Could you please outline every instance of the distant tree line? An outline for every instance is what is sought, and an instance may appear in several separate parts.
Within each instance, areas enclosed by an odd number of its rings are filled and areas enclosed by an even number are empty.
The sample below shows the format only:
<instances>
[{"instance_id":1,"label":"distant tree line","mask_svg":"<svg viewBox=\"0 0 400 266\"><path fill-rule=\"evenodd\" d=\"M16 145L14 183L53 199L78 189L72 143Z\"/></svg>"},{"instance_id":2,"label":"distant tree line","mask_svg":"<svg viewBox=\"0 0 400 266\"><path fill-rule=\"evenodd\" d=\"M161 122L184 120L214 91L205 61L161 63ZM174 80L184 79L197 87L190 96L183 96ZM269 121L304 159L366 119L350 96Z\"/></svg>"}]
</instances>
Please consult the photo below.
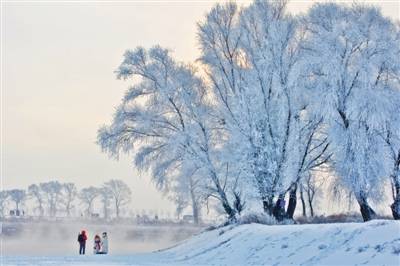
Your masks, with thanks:
<instances>
[{"instance_id":1,"label":"distant tree line","mask_svg":"<svg viewBox=\"0 0 400 266\"><path fill-rule=\"evenodd\" d=\"M121 180L112 179L106 182L99 187L92 186L83 188L79 190L74 183L64 183L57 181L52 181L29 185L27 189L18 189L4 190L0 192L0 214L3 218L6 214L6 205L10 205L8 209L18 212L27 211L20 207L28 200L32 202L32 207L31 214L40 217L49 217L64 216L71 217L74 211L80 216L91 217L95 212L93 208L96 199L102 206L101 211L105 219L110 219L113 214L115 218L120 218L121 214L121 209L129 203L131 199L132 192L128 185Z\"/></svg>"}]
</instances>

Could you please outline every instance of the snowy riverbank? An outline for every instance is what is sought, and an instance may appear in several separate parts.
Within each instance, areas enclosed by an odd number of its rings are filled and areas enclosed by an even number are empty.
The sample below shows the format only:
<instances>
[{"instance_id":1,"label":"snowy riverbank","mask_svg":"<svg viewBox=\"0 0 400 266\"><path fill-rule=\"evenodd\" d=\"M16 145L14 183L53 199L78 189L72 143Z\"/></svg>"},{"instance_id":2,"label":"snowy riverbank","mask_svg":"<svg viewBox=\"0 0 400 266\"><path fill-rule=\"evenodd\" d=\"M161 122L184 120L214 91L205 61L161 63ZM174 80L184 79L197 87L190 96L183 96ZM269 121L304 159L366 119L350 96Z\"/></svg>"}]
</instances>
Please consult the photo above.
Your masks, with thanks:
<instances>
[{"instance_id":1,"label":"snowy riverbank","mask_svg":"<svg viewBox=\"0 0 400 266\"><path fill-rule=\"evenodd\" d=\"M251 224L234 227L230 226L199 234L169 249L151 253L133 254L129 256L89 256L81 257L77 256L59 257L2 257L2 265L165 265L301 265L400 265L400 222L396 221L377 220L366 223L353 223L306 225L269 226L257 224Z\"/></svg>"}]
</instances>

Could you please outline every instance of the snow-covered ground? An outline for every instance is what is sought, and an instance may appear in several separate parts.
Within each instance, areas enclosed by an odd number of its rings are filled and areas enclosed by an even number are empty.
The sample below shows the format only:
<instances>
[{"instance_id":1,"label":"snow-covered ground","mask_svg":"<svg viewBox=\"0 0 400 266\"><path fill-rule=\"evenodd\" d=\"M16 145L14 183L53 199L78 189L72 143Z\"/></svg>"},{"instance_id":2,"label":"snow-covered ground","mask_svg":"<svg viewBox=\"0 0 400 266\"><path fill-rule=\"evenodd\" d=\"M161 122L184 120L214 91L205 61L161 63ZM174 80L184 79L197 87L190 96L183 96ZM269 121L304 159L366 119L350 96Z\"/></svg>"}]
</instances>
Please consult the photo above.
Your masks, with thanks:
<instances>
[{"instance_id":1,"label":"snow-covered ground","mask_svg":"<svg viewBox=\"0 0 400 266\"><path fill-rule=\"evenodd\" d=\"M199 234L171 248L151 253L134 254L127 256L98 255L57 257L26 257L6 256L2 257L1 265L400 265L400 222L396 221L377 220L366 223L351 223L333 224L271 226L256 224L241 225L235 227L231 226Z\"/></svg>"}]
</instances>

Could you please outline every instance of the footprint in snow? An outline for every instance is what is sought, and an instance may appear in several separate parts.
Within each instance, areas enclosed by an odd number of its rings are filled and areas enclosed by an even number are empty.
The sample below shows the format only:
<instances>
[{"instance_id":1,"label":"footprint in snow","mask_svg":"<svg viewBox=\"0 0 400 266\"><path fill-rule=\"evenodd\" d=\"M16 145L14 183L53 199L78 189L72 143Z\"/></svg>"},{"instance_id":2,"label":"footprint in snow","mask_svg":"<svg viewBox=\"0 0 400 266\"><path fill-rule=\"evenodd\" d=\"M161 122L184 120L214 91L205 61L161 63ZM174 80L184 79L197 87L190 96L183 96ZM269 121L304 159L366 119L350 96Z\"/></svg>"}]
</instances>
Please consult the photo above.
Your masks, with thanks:
<instances>
[{"instance_id":1,"label":"footprint in snow","mask_svg":"<svg viewBox=\"0 0 400 266\"><path fill-rule=\"evenodd\" d=\"M369 245L365 245L367 246L362 246L358 248L358 252L361 253L365 251L369 248Z\"/></svg>"}]
</instances>

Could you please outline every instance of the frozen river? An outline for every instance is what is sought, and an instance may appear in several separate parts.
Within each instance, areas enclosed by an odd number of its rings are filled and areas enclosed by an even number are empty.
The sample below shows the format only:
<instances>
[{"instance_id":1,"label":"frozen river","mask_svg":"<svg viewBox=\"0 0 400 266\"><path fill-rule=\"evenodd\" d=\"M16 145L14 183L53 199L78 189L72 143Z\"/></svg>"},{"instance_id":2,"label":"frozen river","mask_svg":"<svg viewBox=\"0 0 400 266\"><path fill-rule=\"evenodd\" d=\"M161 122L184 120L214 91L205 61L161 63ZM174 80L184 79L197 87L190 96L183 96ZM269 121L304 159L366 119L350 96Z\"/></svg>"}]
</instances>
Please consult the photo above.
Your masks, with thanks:
<instances>
[{"instance_id":1,"label":"frozen river","mask_svg":"<svg viewBox=\"0 0 400 266\"><path fill-rule=\"evenodd\" d=\"M3 233L0 238L1 244L1 251L3 256L70 256L74 259L74 255L78 254L78 244L77 240L78 232L83 229L88 232L88 239L86 247L86 254L92 254L93 240L95 234L100 234L104 231L107 231L109 236L109 250L111 255L126 255L134 253L149 252L169 247L199 232L204 228L190 225L145 225L123 224L100 224L86 223L77 221L75 222L59 222L3 223Z\"/></svg>"}]
</instances>

